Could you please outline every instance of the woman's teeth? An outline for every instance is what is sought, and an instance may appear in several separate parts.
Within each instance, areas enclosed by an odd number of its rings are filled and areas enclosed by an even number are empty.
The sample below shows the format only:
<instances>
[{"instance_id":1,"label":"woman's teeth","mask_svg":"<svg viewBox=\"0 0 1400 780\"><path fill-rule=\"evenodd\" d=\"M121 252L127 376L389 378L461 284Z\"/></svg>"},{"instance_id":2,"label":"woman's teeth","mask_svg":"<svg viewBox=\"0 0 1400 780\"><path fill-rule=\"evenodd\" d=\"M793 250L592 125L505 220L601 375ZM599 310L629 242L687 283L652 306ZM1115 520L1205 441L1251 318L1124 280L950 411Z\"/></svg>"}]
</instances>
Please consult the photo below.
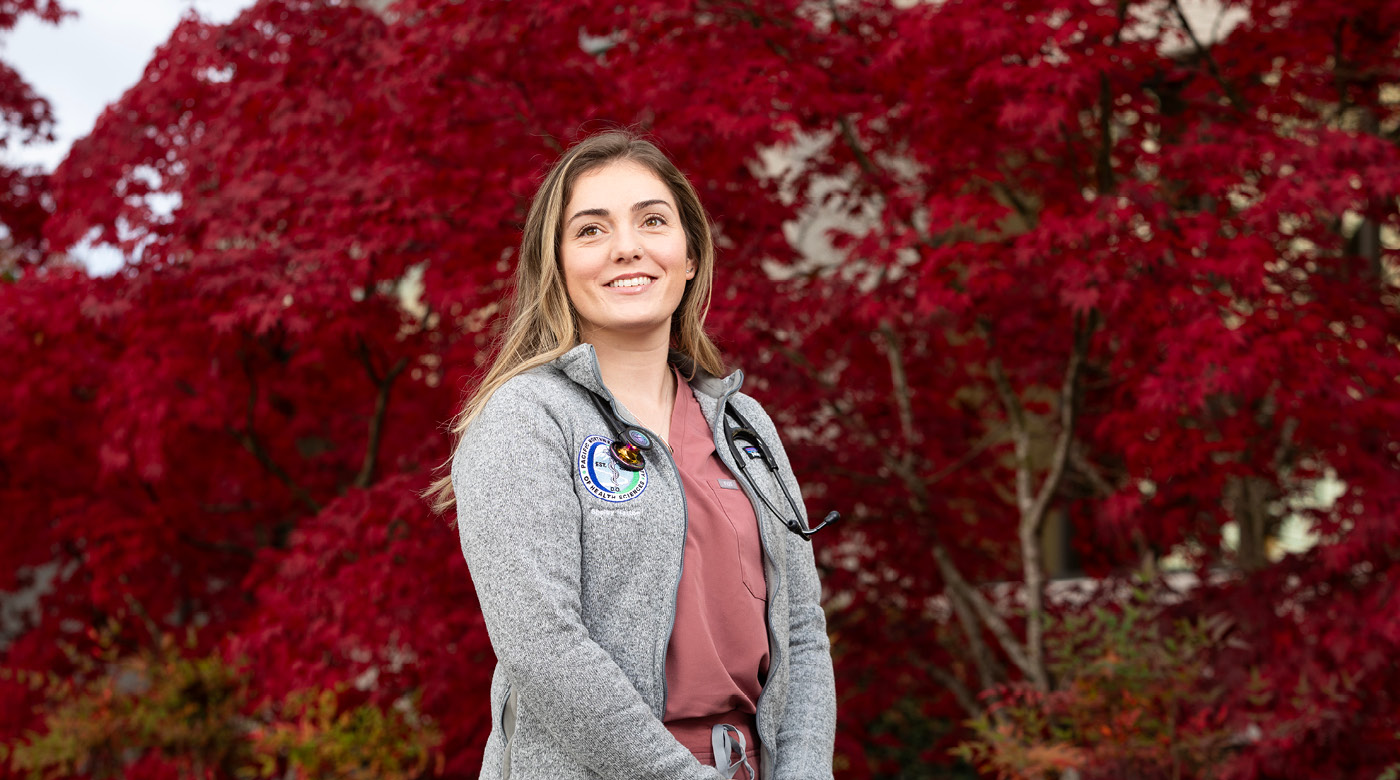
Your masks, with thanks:
<instances>
[{"instance_id":1,"label":"woman's teeth","mask_svg":"<svg viewBox=\"0 0 1400 780\"><path fill-rule=\"evenodd\" d=\"M614 287L633 287L642 286L648 284L652 281L650 277L634 277L632 278L622 279L611 282L605 286Z\"/></svg>"}]
</instances>

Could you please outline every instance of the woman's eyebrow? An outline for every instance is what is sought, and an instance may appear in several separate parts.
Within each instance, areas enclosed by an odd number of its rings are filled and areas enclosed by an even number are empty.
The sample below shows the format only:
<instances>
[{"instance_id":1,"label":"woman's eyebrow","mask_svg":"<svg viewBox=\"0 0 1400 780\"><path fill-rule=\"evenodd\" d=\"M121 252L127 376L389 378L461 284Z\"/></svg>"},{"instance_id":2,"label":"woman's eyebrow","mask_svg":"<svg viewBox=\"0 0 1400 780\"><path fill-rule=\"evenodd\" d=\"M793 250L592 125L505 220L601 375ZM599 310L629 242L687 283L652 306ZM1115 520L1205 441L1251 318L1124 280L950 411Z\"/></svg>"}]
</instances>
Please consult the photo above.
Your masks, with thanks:
<instances>
[{"instance_id":1,"label":"woman's eyebrow","mask_svg":"<svg viewBox=\"0 0 1400 780\"><path fill-rule=\"evenodd\" d=\"M668 207L673 208L667 200L661 199L652 199L636 203L631 209L634 213L656 205L664 205Z\"/></svg>"},{"instance_id":2,"label":"woman's eyebrow","mask_svg":"<svg viewBox=\"0 0 1400 780\"><path fill-rule=\"evenodd\" d=\"M611 215L607 209L601 208L593 208L580 210L571 216L566 223L566 225L583 216L607 217ZM634 213L656 205L664 205L673 210L675 209L666 199L652 199L639 202L633 205L632 210Z\"/></svg>"},{"instance_id":3,"label":"woman's eyebrow","mask_svg":"<svg viewBox=\"0 0 1400 780\"><path fill-rule=\"evenodd\" d=\"M607 217L610 213L607 209L601 208L588 209L580 210L570 217L566 225L583 216Z\"/></svg>"}]
</instances>

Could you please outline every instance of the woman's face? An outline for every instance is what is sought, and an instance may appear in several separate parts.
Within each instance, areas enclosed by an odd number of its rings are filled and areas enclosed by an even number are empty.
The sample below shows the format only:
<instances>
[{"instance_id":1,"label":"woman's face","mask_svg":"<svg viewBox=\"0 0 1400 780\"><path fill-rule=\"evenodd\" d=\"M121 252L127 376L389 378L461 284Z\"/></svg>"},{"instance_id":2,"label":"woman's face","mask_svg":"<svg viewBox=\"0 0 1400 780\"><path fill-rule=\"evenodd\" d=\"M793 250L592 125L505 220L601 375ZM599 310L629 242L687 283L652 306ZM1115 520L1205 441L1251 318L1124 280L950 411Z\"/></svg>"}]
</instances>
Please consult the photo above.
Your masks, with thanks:
<instances>
[{"instance_id":1,"label":"woman's face","mask_svg":"<svg viewBox=\"0 0 1400 780\"><path fill-rule=\"evenodd\" d=\"M685 234L675 198L666 184L646 167L630 161L618 161L578 177L565 208L561 240L561 263L567 291L578 315L584 340L603 334L650 336L669 339L670 319L681 301L686 281L694 275L694 265L687 256Z\"/></svg>"}]
</instances>

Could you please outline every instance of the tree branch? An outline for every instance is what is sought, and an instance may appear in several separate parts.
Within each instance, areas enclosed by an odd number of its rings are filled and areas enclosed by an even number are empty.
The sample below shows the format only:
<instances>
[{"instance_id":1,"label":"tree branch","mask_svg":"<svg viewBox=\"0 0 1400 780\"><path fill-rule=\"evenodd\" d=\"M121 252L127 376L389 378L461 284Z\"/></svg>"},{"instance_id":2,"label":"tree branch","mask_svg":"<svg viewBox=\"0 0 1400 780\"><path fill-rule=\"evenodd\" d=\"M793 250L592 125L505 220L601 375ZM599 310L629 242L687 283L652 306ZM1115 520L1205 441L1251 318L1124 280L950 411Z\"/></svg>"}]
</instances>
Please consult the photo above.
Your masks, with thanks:
<instances>
[{"instance_id":1,"label":"tree branch","mask_svg":"<svg viewBox=\"0 0 1400 780\"><path fill-rule=\"evenodd\" d=\"M1127 16L1127 12L1129 5L1128 0L1119 0L1116 10L1116 15L1117 25L1112 40L1112 46L1117 47L1121 42Z\"/></svg>"},{"instance_id":2,"label":"tree branch","mask_svg":"<svg viewBox=\"0 0 1400 780\"><path fill-rule=\"evenodd\" d=\"M882 176L880 171L869 157L860 143L853 126L848 116L842 116L838 121L838 127L846 144L851 150L856 159L857 164L865 175L872 180L879 180Z\"/></svg>"},{"instance_id":3,"label":"tree branch","mask_svg":"<svg viewBox=\"0 0 1400 780\"><path fill-rule=\"evenodd\" d=\"M1338 123L1343 118L1351 103L1348 96L1346 73L1344 67L1343 49L1346 20L1339 20L1334 28L1332 40L1333 45L1332 70L1334 84L1338 97L1338 102L1333 115Z\"/></svg>"},{"instance_id":4,"label":"tree branch","mask_svg":"<svg viewBox=\"0 0 1400 780\"><path fill-rule=\"evenodd\" d=\"M196 538L190 534L181 532L176 536L180 541L194 548L208 552L233 554L250 559L256 558L256 552L245 546L229 542L215 542Z\"/></svg>"},{"instance_id":5,"label":"tree branch","mask_svg":"<svg viewBox=\"0 0 1400 780\"><path fill-rule=\"evenodd\" d=\"M993 443L999 440L1004 429L996 428L987 433L961 456L956 460L937 471L923 478L923 484L928 485L936 484L962 468L988 449Z\"/></svg>"},{"instance_id":6,"label":"tree branch","mask_svg":"<svg viewBox=\"0 0 1400 780\"><path fill-rule=\"evenodd\" d=\"M1112 91L1106 74L1100 72L1100 130L1101 140L1096 161L1096 184L1100 195L1107 195L1113 192L1115 187L1115 178L1112 166L1112 133L1113 99Z\"/></svg>"},{"instance_id":7,"label":"tree branch","mask_svg":"<svg viewBox=\"0 0 1400 780\"><path fill-rule=\"evenodd\" d=\"M159 644L162 633L158 625L141 603L128 591L123 593L123 599L132 612L141 620L148 633L150 638L154 644Z\"/></svg>"},{"instance_id":8,"label":"tree branch","mask_svg":"<svg viewBox=\"0 0 1400 780\"><path fill-rule=\"evenodd\" d=\"M1092 331L1091 315L1077 315L1074 327L1072 349L1067 364L1060 392L1059 414L1061 427L1052 456L1050 473L1042 484L1032 509L1038 523L1043 521L1055 494L1059 489L1074 438L1074 428L1077 420L1079 396L1078 381L1087 353Z\"/></svg>"},{"instance_id":9,"label":"tree branch","mask_svg":"<svg viewBox=\"0 0 1400 780\"><path fill-rule=\"evenodd\" d=\"M853 34L850 28L840 16L837 0L828 0L827 4L829 13L831 14L833 22L841 31L848 35Z\"/></svg>"},{"instance_id":10,"label":"tree branch","mask_svg":"<svg viewBox=\"0 0 1400 780\"><path fill-rule=\"evenodd\" d=\"M1074 177L1076 190L1084 191L1086 183L1079 165L1073 164L1074 158L1081 154L1074 140L1074 135L1064 121L1060 121L1058 124L1066 144L1070 151L1070 163L1062 166L1070 171Z\"/></svg>"},{"instance_id":11,"label":"tree branch","mask_svg":"<svg viewBox=\"0 0 1400 780\"><path fill-rule=\"evenodd\" d=\"M1036 490L1031 459L1031 436L1023 407L997 358L992 361L990 370L1011 422L1016 464L1016 499L1020 514L1018 533L1021 549L1027 606L1026 645L1028 676L1041 691L1048 691L1050 686L1044 651L1044 597L1045 577L1041 536L1050 504L1061 485L1072 447L1078 404L1078 379L1087 351L1093 324L1087 315L1075 315L1071 350L1059 396L1060 429L1056 438L1047 475Z\"/></svg>"},{"instance_id":12,"label":"tree branch","mask_svg":"<svg viewBox=\"0 0 1400 780\"><path fill-rule=\"evenodd\" d=\"M983 708L969 689L961 680L945 669L916 658L915 663L921 665L928 674L952 693L954 697L970 717L977 717L982 714Z\"/></svg>"},{"instance_id":13,"label":"tree branch","mask_svg":"<svg viewBox=\"0 0 1400 780\"><path fill-rule=\"evenodd\" d=\"M890 364L892 386L899 414L902 432L907 445L914 447L917 438L914 426L914 418L912 406L912 394L908 382L906 368L901 345L897 335L887 320L880 324L879 332L885 340L887 358Z\"/></svg>"},{"instance_id":14,"label":"tree branch","mask_svg":"<svg viewBox=\"0 0 1400 780\"><path fill-rule=\"evenodd\" d=\"M950 600L971 646L973 656L989 688L999 675L989 650L985 646L978 623L986 627L996 638L1002 649L1017 667L1029 677L1032 669L1025 651L1003 618L978 590L966 581L933 528L924 526L923 530L931 539L933 556L950 594ZM926 485L906 460L896 457L876 439L871 428L859 413L843 411L837 403L827 402L832 413L846 420L848 429L858 432L870 447L880 454L883 464L897 476L911 495L911 507L917 515L926 515L931 509L931 499Z\"/></svg>"},{"instance_id":15,"label":"tree branch","mask_svg":"<svg viewBox=\"0 0 1400 780\"><path fill-rule=\"evenodd\" d=\"M1025 672L1025 655L1008 626L981 594L965 580L940 540L935 529L926 525L919 528L930 539L934 558L949 594L950 602L967 642L984 688L1001 681L1001 672L982 634L982 625L987 626L1012 661ZM843 420L846 428L857 435L867 447L879 454L882 464L898 477L910 495L910 507L916 515L926 515L931 506L927 483L921 479L910 463L894 455L875 435L872 428L856 410L844 410L834 396L838 389L834 382L822 376L805 357L780 343L777 348L812 380L830 394L824 403L833 415Z\"/></svg>"},{"instance_id":16,"label":"tree branch","mask_svg":"<svg viewBox=\"0 0 1400 780\"><path fill-rule=\"evenodd\" d=\"M940 543L933 546L933 557L949 589L962 596L981 622L991 632L1014 665L1028 677L1033 679L1033 669L1025 648L1017 639L1004 619L984 596L964 579L945 548Z\"/></svg>"},{"instance_id":17,"label":"tree branch","mask_svg":"<svg viewBox=\"0 0 1400 780\"><path fill-rule=\"evenodd\" d=\"M408 357L401 357L382 378L374 368L369 348L365 341L361 338L357 350L358 356L372 382L376 385L377 391L374 410L370 419L366 448L362 465L353 482L354 487L367 488L372 484L390 392L392 385L408 364Z\"/></svg>"},{"instance_id":18,"label":"tree branch","mask_svg":"<svg viewBox=\"0 0 1400 780\"><path fill-rule=\"evenodd\" d=\"M1010 186L1003 180L990 182L992 189L1002 195L1012 206L1019 217L1027 223L1028 228L1036 216L1035 210ZM1002 172L1004 177L1006 172Z\"/></svg>"},{"instance_id":19,"label":"tree branch","mask_svg":"<svg viewBox=\"0 0 1400 780\"><path fill-rule=\"evenodd\" d=\"M1005 680L1004 671L992 652L991 648L983 639L981 635L982 628L974 606L961 589L950 586L945 586L947 597L962 630L969 638L969 648L974 665L978 671L979 684L982 689L988 689ZM935 545L935 549L942 549L940 545Z\"/></svg>"},{"instance_id":20,"label":"tree branch","mask_svg":"<svg viewBox=\"0 0 1400 780\"><path fill-rule=\"evenodd\" d=\"M877 196L887 204L894 202L886 191L884 181L888 178L866 153L848 116L843 116L837 121L842 138L855 157L858 166L874 188ZM916 224L912 216L901 215L896 210L895 218L913 232L917 240L920 244L930 248L938 248L942 242L935 239Z\"/></svg>"},{"instance_id":21,"label":"tree branch","mask_svg":"<svg viewBox=\"0 0 1400 780\"><path fill-rule=\"evenodd\" d=\"M1033 506L1033 473L1030 458L1031 438L1024 410L1019 398L1010 384L999 358L994 358L989 365L989 369L1010 424L1014 446L1016 470L1015 483L1017 508L1020 515L1025 516Z\"/></svg>"},{"instance_id":22,"label":"tree branch","mask_svg":"<svg viewBox=\"0 0 1400 780\"><path fill-rule=\"evenodd\" d=\"M1242 102L1232 86L1225 80L1208 48L1204 46L1195 33L1184 13L1179 0L1169 0L1178 20L1198 53L1206 63L1209 72L1223 90L1232 107L1238 110L1245 110Z\"/></svg>"},{"instance_id":23,"label":"tree branch","mask_svg":"<svg viewBox=\"0 0 1400 780\"><path fill-rule=\"evenodd\" d=\"M276 464L258 438L254 435L256 405L259 392L256 377L245 354L240 353L239 358L249 385L249 395L247 403L245 429L241 431L227 425L226 430L271 474L285 485L292 493L295 498L314 514L320 512L321 506L306 489L296 483L288 473Z\"/></svg>"},{"instance_id":24,"label":"tree branch","mask_svg":"<svg viewBox=\"0 0 1400 780\"><path fill-rule=\"evenodd\" d=\"M1117 488L1106 479L1098 468L1084 454L1079 447L1071 447L1070 460L1073 466L1084 476L1100 497L1106 498L1117 492Z\"/></svg>"}]
</instances>

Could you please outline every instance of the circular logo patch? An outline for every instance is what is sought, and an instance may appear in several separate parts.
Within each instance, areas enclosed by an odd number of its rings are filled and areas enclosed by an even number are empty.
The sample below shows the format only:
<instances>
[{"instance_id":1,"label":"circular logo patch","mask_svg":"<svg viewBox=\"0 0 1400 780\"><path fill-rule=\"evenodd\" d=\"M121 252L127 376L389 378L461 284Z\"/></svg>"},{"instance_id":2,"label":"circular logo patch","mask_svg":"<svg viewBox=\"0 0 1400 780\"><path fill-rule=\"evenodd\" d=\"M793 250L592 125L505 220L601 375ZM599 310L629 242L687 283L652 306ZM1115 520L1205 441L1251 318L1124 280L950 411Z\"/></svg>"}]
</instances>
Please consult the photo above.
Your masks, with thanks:
<instances>
[{"instance_id":1,"label":"circular logo patch","mask_svg":"<svg viewBox=\"0 0 1400 780\"><path fill-rule=\"evenodd\" d=\"M645 468L635 472L624 470L614 461L610 452L611 438L594 435L586 438L581 447L578 458L578 471L580 480L589 493L605 501L616 503L628 501L640 495L646 489L647 477Z\"/></svg>"}]
</instances>

